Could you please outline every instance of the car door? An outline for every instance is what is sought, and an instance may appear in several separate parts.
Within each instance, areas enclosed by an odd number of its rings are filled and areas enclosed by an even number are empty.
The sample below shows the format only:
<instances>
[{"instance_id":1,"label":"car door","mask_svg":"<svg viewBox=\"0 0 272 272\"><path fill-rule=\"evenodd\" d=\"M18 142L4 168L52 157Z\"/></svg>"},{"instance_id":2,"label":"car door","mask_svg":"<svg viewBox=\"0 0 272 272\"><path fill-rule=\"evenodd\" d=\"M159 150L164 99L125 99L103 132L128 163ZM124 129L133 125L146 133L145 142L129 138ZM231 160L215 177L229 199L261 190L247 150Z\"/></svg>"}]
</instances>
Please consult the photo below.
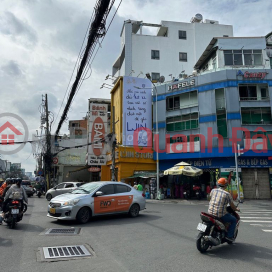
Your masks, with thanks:
<instances>
[{"instance_id":1,"label":"car door","mask_svg":"<svg viewBox=\"0 0 272 272\"><path fill-rule=\"evenodd\" d=\"M56 195L60 195L64 193L65 183L61 183L55 187L54 196L52 197L58 196Z\"/></svg>"},{"instance_id":2,"label":"car door","mask_svg":"<svg viewBox=\"0 0 272 272\"><path fill-rule=\"evenodd\" d=\"M130 187L122 184L116 184L115 187L115 206L116 212L128 212L133 201L133 195Z\"/></svg>"},{"instance_id":3,"label":"car door","mask_svg":"<svg viewBox=\"0 0 272 272\"><path fill-rule=\"evenodd\" d=\"M76 188L75 184L71 183L66 183L63 190L64 192L62 193L68 193L75 189Z\"/></svg>"},{"instance_id":4,"label":"car door","mask_svg":"<svg viewBox=\"0 0 272 272\"><path fill-rule=\"evenodd\" d=\"M104 194L101 196L94 196L94 213L95 215L109 213L114 213L115 211L115 199L114 184L108 184L103 186L97 191L100 191Z\"/></svg>"}]
</instances>

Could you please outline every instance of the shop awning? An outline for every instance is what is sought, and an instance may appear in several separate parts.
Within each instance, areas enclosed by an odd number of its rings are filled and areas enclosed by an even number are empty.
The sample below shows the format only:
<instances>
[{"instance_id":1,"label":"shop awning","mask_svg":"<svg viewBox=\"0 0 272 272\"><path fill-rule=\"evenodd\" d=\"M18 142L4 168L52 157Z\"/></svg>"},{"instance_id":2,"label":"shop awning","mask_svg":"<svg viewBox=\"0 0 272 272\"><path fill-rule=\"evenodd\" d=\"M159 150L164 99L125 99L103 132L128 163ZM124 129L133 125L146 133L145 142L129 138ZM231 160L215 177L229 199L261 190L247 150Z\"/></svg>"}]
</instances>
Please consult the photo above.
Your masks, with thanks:
<instances>
[{"instance_id":1,"label":"shop awning","mask_svg":"<svg viewBox=\"0 0 272 272\"><path fill-rule=\"evenodd\" d=\"M156 178L157 175L156 172L151 172L147 171L147 172L136 173L133 175L129 177L127 177L127 179L138 178ZM162 174L162 173L160 173L159 175L161 178Z\"/></svg>"}]
</instances>

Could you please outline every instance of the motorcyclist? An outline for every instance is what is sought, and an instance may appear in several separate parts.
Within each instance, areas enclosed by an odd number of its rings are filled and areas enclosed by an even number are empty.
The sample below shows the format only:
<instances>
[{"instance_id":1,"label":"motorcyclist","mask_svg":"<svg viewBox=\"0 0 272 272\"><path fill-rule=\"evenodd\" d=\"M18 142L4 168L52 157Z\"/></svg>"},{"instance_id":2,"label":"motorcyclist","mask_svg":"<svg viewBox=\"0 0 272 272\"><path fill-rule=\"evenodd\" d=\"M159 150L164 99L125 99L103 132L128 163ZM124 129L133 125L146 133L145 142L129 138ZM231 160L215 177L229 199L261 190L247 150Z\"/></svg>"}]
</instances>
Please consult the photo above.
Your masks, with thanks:
<instances>
[{"instance_id":1,"label":"motorcyclist","mask_svg":"<svg viewBox=\"0 0 272 272\"><path fill-rule=\"evenodd\" d=\"M25 191L23 187L21 185L22 181L23 180L18 178L18 179L15 180L16 183L11 186L6 193L6 194L4 198L3 212L5 213L6 212L6 208L9 202L13 199L13 195L16 193L17 193L19 197L17 198L21 200L22 208L23 206L23 202L24 200L27 204L28 203L28 199Z\"/></svg>"},{"instance_id":2,"label":"motorcyclist","mask_svg":"<svg viewBox=\"0 0 272 272\"><path fill-rule=\"evenodd\" d=\"M5 182L4 182L0 188L0 196L3 196L4 191L6 188L8 184L11 180L12 179L7 178Z\"/></svg>"},{"instance_id":3,"label":"motorcyclist","mask_svg":"<svg viewBox=\"0 0 272 272\"><path fill-rule=\"evenodd\" d=\"M240 211L240 209L236 207L233 201L232 197L230 193L226 191L226 189L228 185L228 181L224 178L220 178L217 183L218 187L218 188L213 189L210 194L210 200L209 204L208 213L218 217L225 223L229 222L231 224L228 230L227 237L225 237L226 239L230 241L234 241L234 233L236 225L236 219L234 216L227 212L227 205L229 204L234 211Z\"/></svg>"}]
</instances>

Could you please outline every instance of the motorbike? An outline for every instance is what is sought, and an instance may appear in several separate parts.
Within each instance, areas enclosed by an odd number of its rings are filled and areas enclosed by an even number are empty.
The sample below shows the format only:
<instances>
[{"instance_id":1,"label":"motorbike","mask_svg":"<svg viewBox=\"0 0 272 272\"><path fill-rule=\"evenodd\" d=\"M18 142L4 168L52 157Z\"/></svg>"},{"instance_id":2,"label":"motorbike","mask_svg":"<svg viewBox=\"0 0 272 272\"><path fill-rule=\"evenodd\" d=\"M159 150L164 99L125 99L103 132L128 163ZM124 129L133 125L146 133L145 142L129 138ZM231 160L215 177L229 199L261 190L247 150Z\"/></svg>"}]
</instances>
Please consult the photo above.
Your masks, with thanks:
<instances>
[{"instance_id":1,"label":"motorbike","mask_svg":"<svg viewBox=\"0 0 272 272\"><path fill-rule=\"evenodd\" d=\"M19 212L22 210L22 204L20 200L14 199L15 200L11 200L11 201L8 205L8 211L5 213L4 218L4 222L8 224L9 228L13 229L15 227L16 223L22 220L23 214Z\"/></svg>"},{"instance_id":2,"label":"motorbike","mask_svg":"<svg viewBox=\"0 0 272 272\"><path fill-rule=\"evenodd\" d=\"M25 213L26 212L28 207L26 203L24 201L23 204L23 213Z\"/></svg>"},{"instance_id":3,"label":"motorbike","mask_svg":"<svg viewBox=\"0 0 272 272\"><path fill-rule=\"evenodd\" d=\"M193 185L193 190L194 194L198 200L201 200L202 197L201 192L201 188L202 187Z\"/></svg>"},{"instance_id":4,"label":"motorbike","mask_svg":"<svg viewBox=\"0 0 272 272\"><path fill-rule=\"evenodd\" d=\"M217 217L207 213L203 212L201 212L200 216L202 221L203 222L198 224L197 229L200 232L197 237L196 242L196 246L198 250L202 253L206 252L208 249L214 247L212 246L217 246L224 243L232 244L233 242L226 239L225 239L230 223L225 223L225 224ZM238 234L238 230L240 223L240 217L229 205L227 208L227 212L228 212L235 217L237 221L236 224L234 235L234 239L236 239Z\"/></svg>"}]
</instances>

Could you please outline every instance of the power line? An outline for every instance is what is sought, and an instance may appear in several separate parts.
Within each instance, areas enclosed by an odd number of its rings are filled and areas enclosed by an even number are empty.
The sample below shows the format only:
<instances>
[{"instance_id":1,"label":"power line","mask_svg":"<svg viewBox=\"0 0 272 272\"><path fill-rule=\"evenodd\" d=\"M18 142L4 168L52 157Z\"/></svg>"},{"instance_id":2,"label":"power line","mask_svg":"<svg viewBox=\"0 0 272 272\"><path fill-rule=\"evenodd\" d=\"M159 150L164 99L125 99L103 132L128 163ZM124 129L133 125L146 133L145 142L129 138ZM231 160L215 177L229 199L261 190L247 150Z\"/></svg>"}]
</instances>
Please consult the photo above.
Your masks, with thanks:
<instances>
[{"instance_id":1,"label":"power line","mask_svg":"<svg viewBox=\"0 0 272 272\"><path fill-rule=\"evenodd\" d=\"M94 21L92 22L86 47L83 57L81 61L79 69L77 73L76 78L72 86L72 88L66 105L62 115L55 134L58 135L63 123L65 120L68 112L71 105L71 103L76 92L83 72L84 72L87 61L88 61L90 49L92 49L93 45L96 44L97 40L101 37L105 35L105 22L108 15L107 11L110 3L110 0L98 0L95 8L96 14Z\"/></svg>"}]
</instances>

